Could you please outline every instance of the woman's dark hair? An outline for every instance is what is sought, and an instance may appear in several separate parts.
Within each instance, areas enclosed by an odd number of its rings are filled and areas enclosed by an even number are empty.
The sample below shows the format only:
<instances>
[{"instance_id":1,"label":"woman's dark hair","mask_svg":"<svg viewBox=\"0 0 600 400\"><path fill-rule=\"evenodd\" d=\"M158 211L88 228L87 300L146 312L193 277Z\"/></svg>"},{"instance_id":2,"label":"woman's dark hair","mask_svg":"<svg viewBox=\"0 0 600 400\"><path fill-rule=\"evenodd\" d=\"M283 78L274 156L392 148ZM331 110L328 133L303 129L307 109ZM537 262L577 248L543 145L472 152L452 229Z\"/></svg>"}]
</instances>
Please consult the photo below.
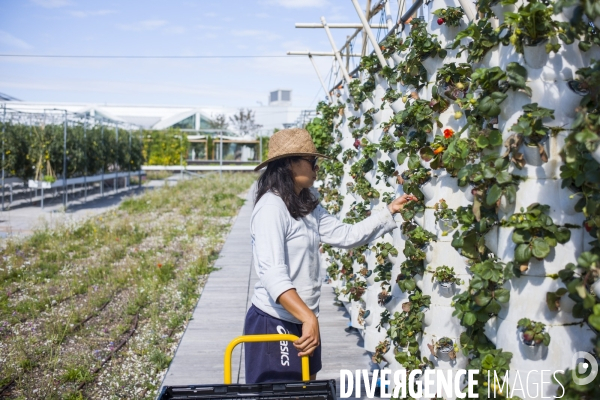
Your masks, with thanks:
<instances>
[{"instance_id":1,"label":"woman's dark hair","mask_svg":"<svg viewBox=\"0 0 600 400\"><path fill-rule=\"evenodd\" d=\"M258 179L256 192L255 205L259 201L262 196L270 190L281 198L286 206L291 216L296 220L309 214L316 208L319 202L307 188L303 189L297 196L294 189L294 181L291 166L291 162L298 162L302 157L292 156L269 162L266 169Z\"/></svg>"}]
</instances>

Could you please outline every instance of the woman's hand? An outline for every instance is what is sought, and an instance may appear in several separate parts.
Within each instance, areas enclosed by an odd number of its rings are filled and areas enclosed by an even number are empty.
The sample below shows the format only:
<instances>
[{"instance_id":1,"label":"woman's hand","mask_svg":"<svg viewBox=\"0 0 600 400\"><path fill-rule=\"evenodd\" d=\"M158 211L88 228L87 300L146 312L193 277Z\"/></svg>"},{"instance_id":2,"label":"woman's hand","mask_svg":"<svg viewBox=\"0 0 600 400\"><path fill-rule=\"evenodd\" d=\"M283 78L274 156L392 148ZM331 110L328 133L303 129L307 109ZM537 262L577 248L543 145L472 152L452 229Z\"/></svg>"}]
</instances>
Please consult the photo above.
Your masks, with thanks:
<instances>
[{"instance_id":1,"label":"woman's hand","mask_svg":"<svg viewBox=\"0 0 600 400\"><path fill-rule=\"evenodd\" d=\"M313 313L313 317L306 321L302 325L302 336L297 340L293 343L294 347L299 351L298 356L301 357L305 355L311 355L318 346L320 342L319 326L317 318L316 318Z\"/></svg>"},{"instance_id":2,"label":"woman's hand","mask_svg":"<svg viewBox=\"0 0 600 400\"><path fill-rule=\"evenodd\" d=\"M311 355L320 343L319 327L318 320L314 313L309 309L299 296L295 289L290 289L281 294L276 301L281 305L296 318L302 322L302 336L292 344L298 351L300 357L307 355Z\"/></svg>"},{"instance_id":3,"label":"woman's hand","mask_svg":"<svg viewBox=\"0 0 600 400\"><path fill-rule=\"evenodd\" d=\"M388 205L388 208L392 214L394 214L400 211L401 211L405 204L409 202L410 201L418 201L417 197L411 194L403 194L403 195L397 198Z\"/></svg>"}]
</instances>

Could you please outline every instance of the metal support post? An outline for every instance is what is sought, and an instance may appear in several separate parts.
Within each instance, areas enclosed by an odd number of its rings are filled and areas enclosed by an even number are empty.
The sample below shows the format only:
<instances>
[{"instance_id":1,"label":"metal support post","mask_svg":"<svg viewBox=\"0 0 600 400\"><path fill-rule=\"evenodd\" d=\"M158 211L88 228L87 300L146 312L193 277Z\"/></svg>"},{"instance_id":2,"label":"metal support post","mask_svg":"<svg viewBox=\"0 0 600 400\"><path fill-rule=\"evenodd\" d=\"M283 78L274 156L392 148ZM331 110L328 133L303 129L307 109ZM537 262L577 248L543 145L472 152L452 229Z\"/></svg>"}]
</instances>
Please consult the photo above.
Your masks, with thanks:
<instances>
[{"instance_id":1,"label":"metal support post","mask_svg":"<svg viewBox=\"0 0 600 400\"><path fill-rule=\"evenodd\" d=\"M101 173L100 192L102 198L103 196L104 178L104 174L105 154L104 137L104 126L102 123L101 128L101 140L103 151L103 156Z\"/></svg>"},{"instance_id":2,"label":"metal support post","mask_svg":"<svg viewBox=\"0 0 600 400\"><path fill-rule=\"evenodd\" d=\"M332 36L329 28L324 17L321 17L321 21L328 37L334 53L337 60L339 64L345 79L347 83L350 83L352 79L350 77L347 70L346 69L343 64L343 62L340 54L336 46Z\"/></svg>"},{"instance_id":3,"label":"metal support post","mask_svg":"<svg viewBox=\"0 0 600 400\"><path fill-rule=\"evenodd\" d=\"M258 136L259 140L259 164L262 163L263 159L262 158L263 151L262 150L262 136Z\"/></svg>"},{"instance_id":4,"label":"metal support post","mask_svg":"<svg viewBox=\"0 0 600 400\"><path fill-rule=\"evenodd\" d=\"M180 181L183 180L183 166L182 141L182 135L179 135L180 142L180 146L179 150L180 154Z\"/></svg>"},{"instance_id":5,"label":"metal support post","mask_svg":"<svg viewBox=\"0 0 600 400\"><path fill-rule=\"evenodd\" d=\"M131 175L131 151L132 141L131 134L131 130L129 130L129 148L128 167L128 174L127 185L130 190L131 187L130 183Z\"/></svg>"},{"instance_id":6,"label":"metal support post","mask_svg":"<svg viewBox=\"0 0 600 400\"><path fill-rule=\"evenodd\" d=\"M118 173L117 171L118 167L119 145L118 140L119 136L118 125L115 125L116 133L116 148L115 146L116 151L115 168L115 172L114 185L115 193L117 192L118 178Z\"/></svg>"},{"instance_id":7,"label":"metal support post","mask_svg":"<svg viewBox=\"0 0 600 400\"><path fill-rule=\"evenodd\" d=\"M467 0L458 0L465 13L466 16L469 21L470 22L474 20L476 15L473 3Z\"/></svg>"},{"instance_id":8,"label":"metal support post","mask_svg":"<svg viewBox=\"0 0 600 400\"><path fill-rule=\"evenodd\" d=\"M220 178L222 178L223 157L223 132L221 132L220 137L220 159L220 171L219 169Z\"/></svg>"},{"instance_id":9,"label":"metal support post","mask_svg":"<svg viewBox=\"0 0 600 400\"><path fill-rule=\"evenodd\" d=\"M376 38L375 37L362 10L359 5L357 0L351 0L361 21L363 25L364 30L369 39L380 62L382 67L386 66L388 65L382 53Z\"/></svg>"},{"instance_id":10,"label":"metal support post","mask_svg":"<svg viewBox=\"0 0 600 400\"><path fill-rule=\"evenodd\" d=\"M141 166L140 164L138 171L138 188L141 188L142 183L141 182ZM140 130L140 144L142 147L142 151L143 149L143 133L141 127Z\"/></svg>"},{"instance_id":11,"label":"metal support post","mask_svg":"<svg viewBox=\"0 0 600 400\"><path fill-rule=\"evenodd\" d=\"M87 139L86 132L87 124L87 120L85 120L84 123L83 131L84 141L84 160L86 160L85 166L84 169L84 202L87 202L87 159L86 155Z\"/></svg>"},{"instance_id":12,"label":"metal support post","mask_svg":"<svg viewBox=\"0 0 600 400\"><path fill-rule=\"evenodd\" d=\"M63 200L63 205L66 212L68 199L67 176L67 121L67 111L65 110L64 130L63 141L63 189L64 193Z\"/></svg>"},{"instance_id":13,"label":"metal support post","mask_svg":"<svg viewBox=\"0 0 600 400\"><path fill-rule=\"evenodd\" d=\"M325 93L326 98L329 100L331 100L328 93L327 88L324 83L314 60L312 57L312 56L309 52L308 56L315 70L323 89Z\"/></svg>"},{"instance_id":14,"label":"metal support post","mask_svg":"<svg viewBox=\"0 0 600 400\"><path fill-rule=\"evenodd\" d=\"M391 13L390 0L386 0L384 6L384 8L386 16L386 21L388 32L388 33L392 31L394 26L393 18L392 17Z\"/></svg>"},{"instance_id":15,"label":"metal support post","mask_svg":"<svg viewBox=\"0 0 600 400\"><path fill-rule=\"evenodd\" d=\"M41 208L44 209L44 188L42 185L41 192Z\"/></svg>"},{"instance_id":16,"label":"metal support post","mask_svg":"<svg viewBox=\"0 0 600 400\"><path fill-rule=\"evenodd\" d=\"M6 104L4 104L3 122L2 131L2 173L1 177L2 191L2 203L1 210L4 211L4 207L5 185L5 152L4 147L5 139L6 115Z\"/></svg>"}]
</instances>

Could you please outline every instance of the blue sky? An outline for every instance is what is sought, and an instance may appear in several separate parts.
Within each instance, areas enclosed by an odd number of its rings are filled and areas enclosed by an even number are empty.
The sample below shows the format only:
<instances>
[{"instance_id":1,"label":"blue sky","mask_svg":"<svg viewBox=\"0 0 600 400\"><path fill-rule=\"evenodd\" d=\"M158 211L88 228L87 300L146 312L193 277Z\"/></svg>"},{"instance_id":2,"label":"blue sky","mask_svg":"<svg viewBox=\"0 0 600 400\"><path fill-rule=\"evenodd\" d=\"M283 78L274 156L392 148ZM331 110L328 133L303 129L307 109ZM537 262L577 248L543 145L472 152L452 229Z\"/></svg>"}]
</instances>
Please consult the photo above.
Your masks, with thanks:
<instances>
[{"instance_id":1,"label":"blue sky","mask_svg":"<svg viewBox=\"0 0 600 400\"><path fill-rule=\"evenodd\" d=\"M285 55L288 50L331 51L329 42L323 29L295 29L294 22L319 22L322 15L330 22L359 22L350 0L168 0L120 0L0 0L0 54L137 55ZM285 58L196 59L190 60L41 59L0 57L0 91L26 101L89 102L100 103L244 107L267 103L268 91L279 88L292 90L293 105L312 109L324 95L314 70L307 57L289 56ZM331 57L321 57L316 60L323 76L327 76L332 61ZM333 30L338 47L342 45L346 36L353 30ZM397 11L397 2L392 0L392 13ZM366 1L360 0L363 9Z\"/></svg>"}]
</instances>

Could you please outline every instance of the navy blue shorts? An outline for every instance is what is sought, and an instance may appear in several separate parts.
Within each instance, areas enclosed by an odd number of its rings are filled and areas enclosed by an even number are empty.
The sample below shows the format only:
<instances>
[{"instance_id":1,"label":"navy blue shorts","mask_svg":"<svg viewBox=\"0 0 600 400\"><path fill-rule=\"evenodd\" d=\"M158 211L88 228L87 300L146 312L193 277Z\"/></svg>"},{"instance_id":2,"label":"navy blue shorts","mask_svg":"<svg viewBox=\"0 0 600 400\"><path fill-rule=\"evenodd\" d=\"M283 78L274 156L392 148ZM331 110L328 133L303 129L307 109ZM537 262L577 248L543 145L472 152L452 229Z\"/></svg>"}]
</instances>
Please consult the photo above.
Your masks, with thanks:
<instances>
[{"instance_id":1,"label":"navy blue shorts","mask_svg":"<svg viewBox=\"0 0 600 400\"><path fill-rule=\"evenodd\" d=\"M274 342L245 343L245 369L246 383L253 383L283 381L302 381L301 360L296 349L290 341ZM261 334L289 333L302 337L302 325L275 318L269 315L252 305L248 311L246 316L244 330L244 335ZM309 358L310 375L317 373L321 368L321 346L320 344Z\"/></svg>"}]
</instances>

